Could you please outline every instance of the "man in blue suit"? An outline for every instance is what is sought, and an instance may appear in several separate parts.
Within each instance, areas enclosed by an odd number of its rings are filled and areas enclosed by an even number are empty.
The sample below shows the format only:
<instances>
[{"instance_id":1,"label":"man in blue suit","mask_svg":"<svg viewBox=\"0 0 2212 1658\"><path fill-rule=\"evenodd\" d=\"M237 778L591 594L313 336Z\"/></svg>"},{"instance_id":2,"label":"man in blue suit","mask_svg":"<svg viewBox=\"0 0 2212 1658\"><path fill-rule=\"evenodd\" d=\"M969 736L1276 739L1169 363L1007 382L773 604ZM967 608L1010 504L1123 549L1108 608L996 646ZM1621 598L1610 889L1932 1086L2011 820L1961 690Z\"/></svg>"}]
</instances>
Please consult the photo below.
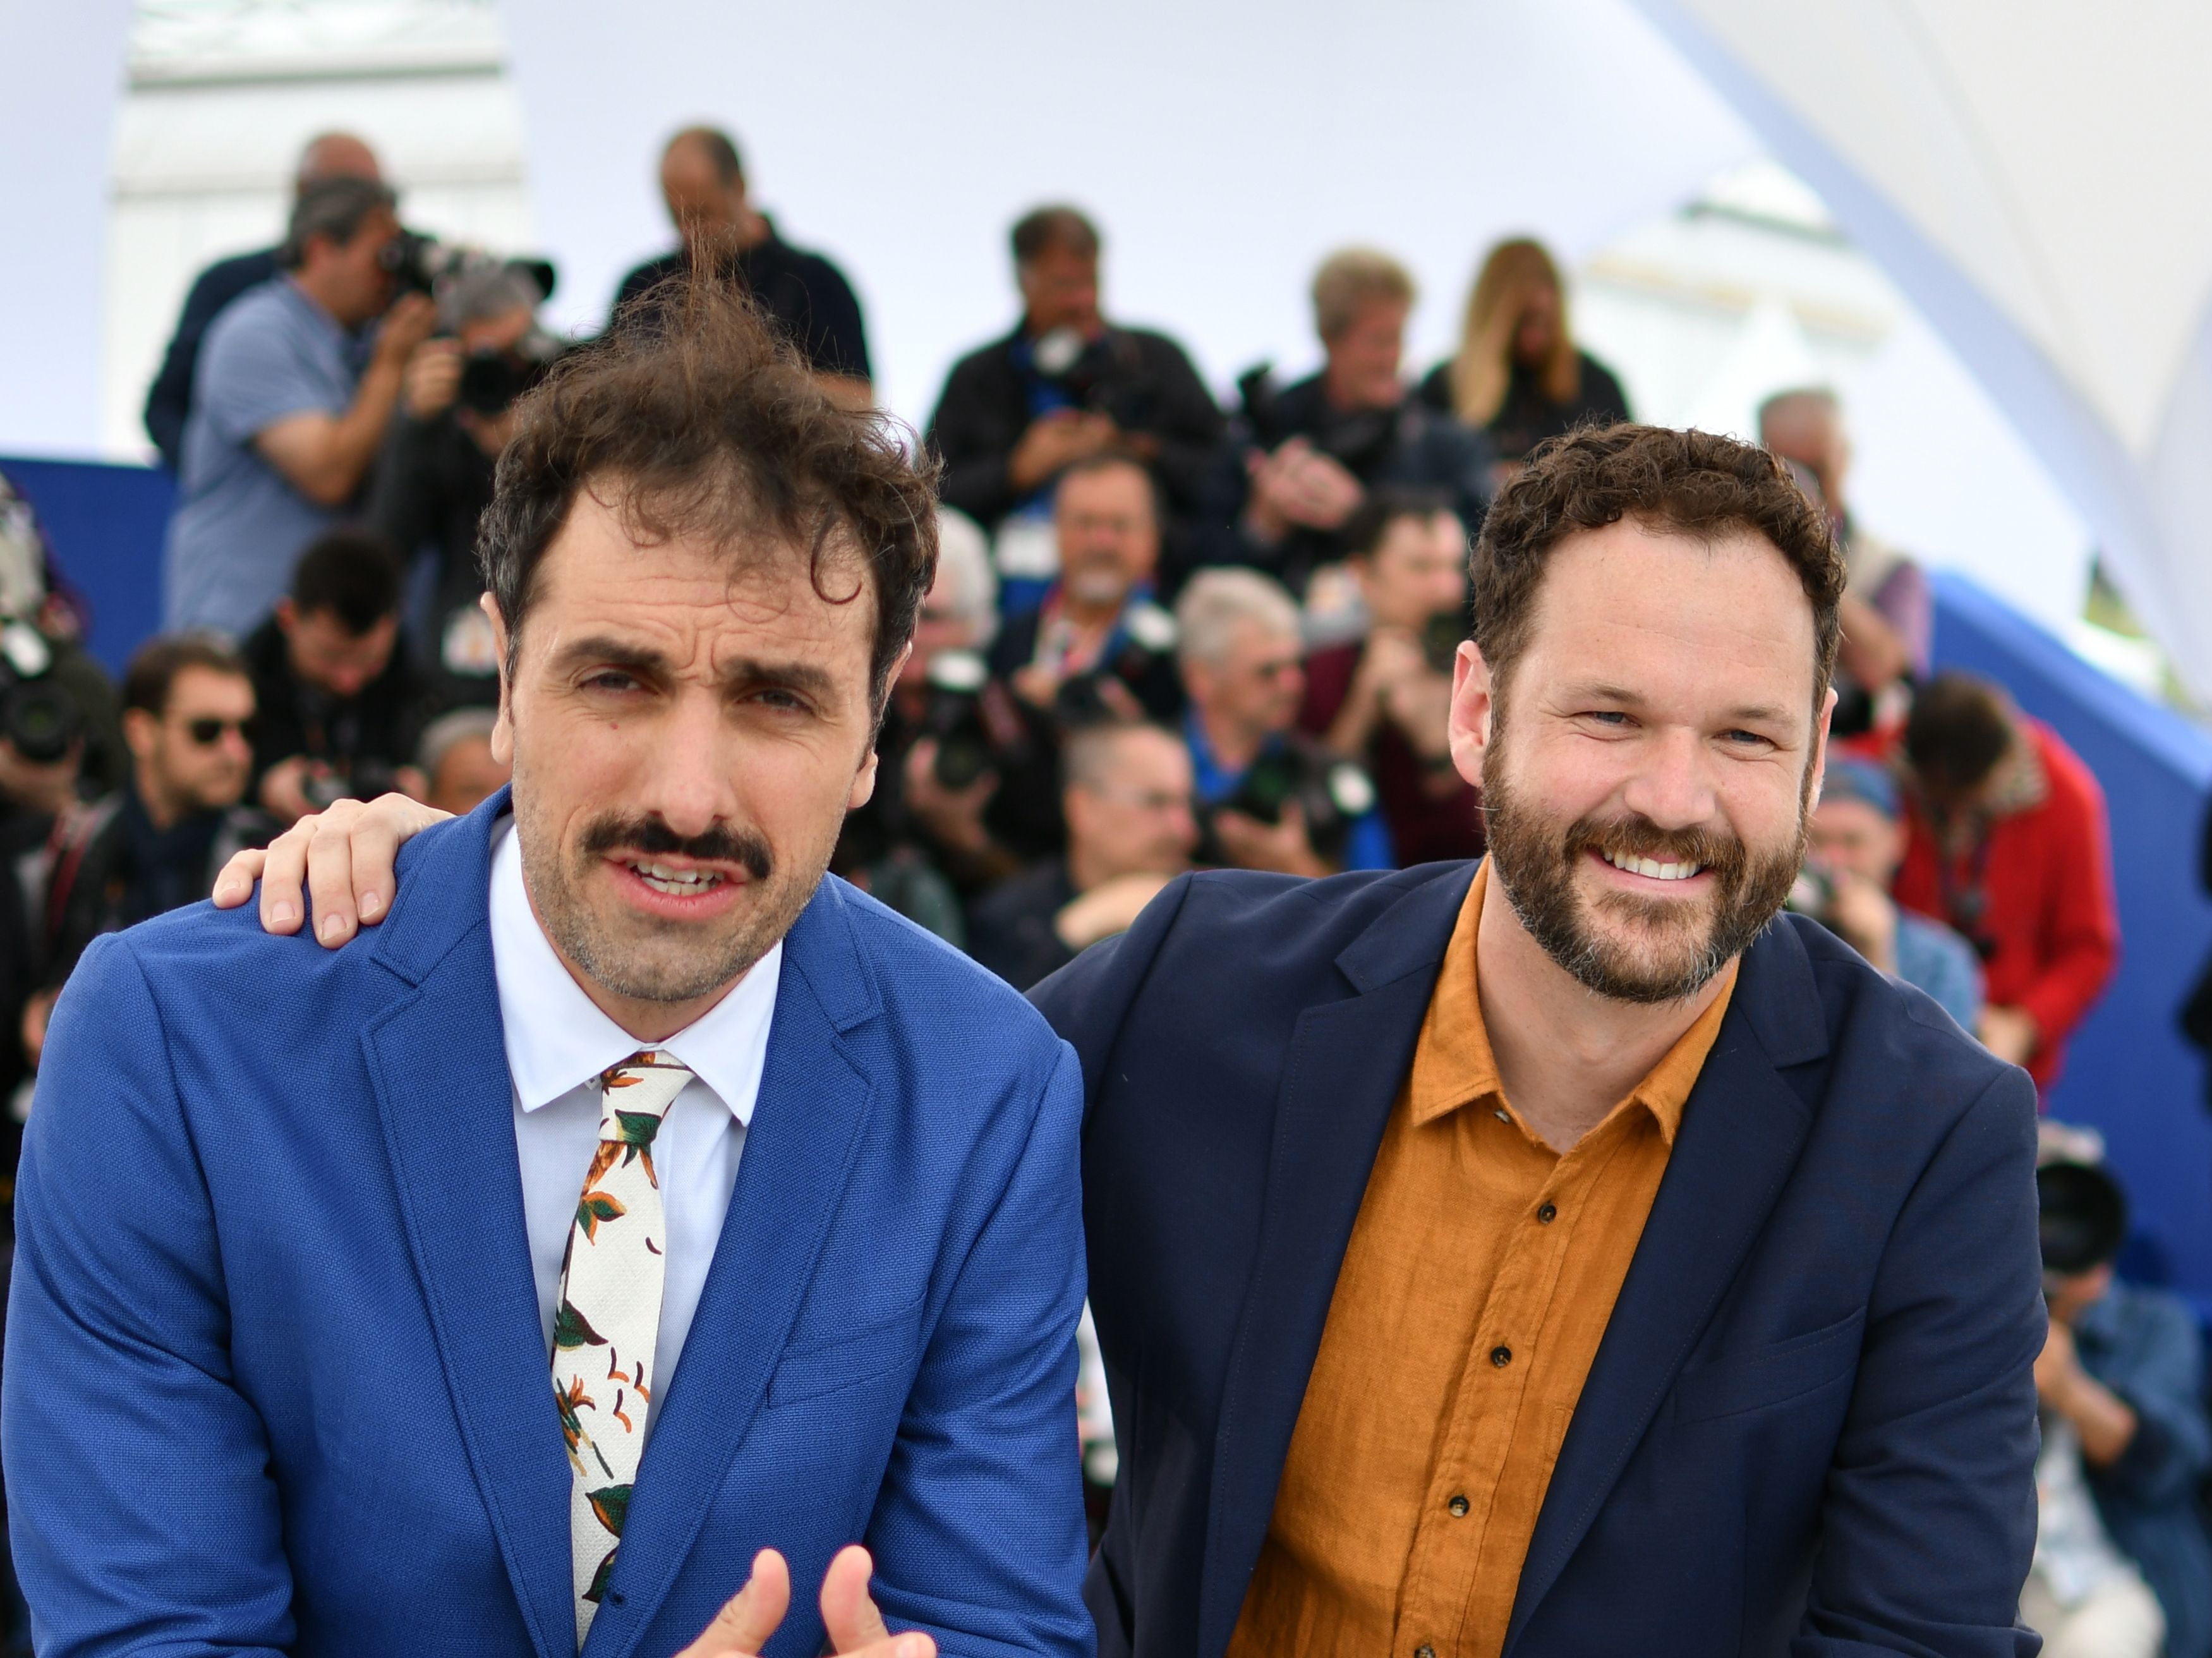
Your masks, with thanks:
<instances>
[{"instance_id":1,"label":"man in blue suit","mask_svg":"<svg viewBox=\"0 0 2212 1658\"><path fill-rule=\"evenodd\" d=\"M871 1658L1090 1652L1073 1395L1081 1272L1074 1060L1012 992L823 872L843 815L872 782L872 734L934 564L931 488L872 417L836 410L742 307L700 290L679 325L617 333L568 361L529 408L483 532L504 688L496 748L514 760L514 786L408 848L405 888L372 946L332 954L202 908L96 944L57 1009L18 1191L3 1446L15 1548L41 1654L449 1651L540 1658L866 1653Z\"/></svg>"},{"instance_id":2,"label":"man in blue suit","mask_svg":"<svg viewBox=\"0 0 2212 1658\"><path fill-rule=\"evenodd\" d=\"M1085 1594L1109 1658L1397 1658L2030 1657L2038 1642L2015 1616L2035 1538L2036 1356L2043 1345L2032 1084L1974 1044L1926 996L1882 976L1820 926L1777 914L1800 868L1825 748L1844 573L1824 517L1767 454L1721 437L1626 426L1569 434L1499 493L1475 553L1474 641L1460 647L1450 728L1457 769L1484 787L1490 859L1311 882L1224 872L1174 883L1125 935L1088 951L1031 994L1081 1058L1089 1101L1082 1145L1091 1294L1112 1395L1121 1473ZM386 846L407 817L380 806L279 845L263 893L390 893Z\"/></svg>"}]
</instances>

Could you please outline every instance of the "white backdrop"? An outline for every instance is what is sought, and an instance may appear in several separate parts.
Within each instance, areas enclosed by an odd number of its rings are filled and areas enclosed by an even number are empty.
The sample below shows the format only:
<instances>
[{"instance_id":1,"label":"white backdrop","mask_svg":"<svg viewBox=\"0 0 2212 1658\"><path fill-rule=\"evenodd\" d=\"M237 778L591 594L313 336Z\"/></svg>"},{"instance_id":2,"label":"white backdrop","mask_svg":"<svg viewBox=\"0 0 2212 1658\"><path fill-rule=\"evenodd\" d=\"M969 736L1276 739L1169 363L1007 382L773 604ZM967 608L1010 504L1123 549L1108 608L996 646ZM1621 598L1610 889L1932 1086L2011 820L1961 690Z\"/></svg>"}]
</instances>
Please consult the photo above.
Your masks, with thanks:
<instances>
[{"instance_id":1,"label":"white backdrop","mask_svg":"<svg viewBox=\"0 0 2212 1658\"><path fill-rule=\"evenodd\" d=\"M2192 0L1637 0L1789 166L1813 185L1858 244L1884 266L1996 398L2097 533L2118 583L2199 697L2212 701L2212 106L2203 81L2212 54L2212 8Z\"/></svg>"},{"instance_id":2,"label":"white backdrop","mask_svg":"<svg viewBox=\"0 0 2212 1658\"><path fill-rule=\"evenodd\" d=\"M1345 241L1371 240L1409 262L1426 290L1417 326L1423 358L1445 347L1475 258L1496 234L1534 227L1571 258L1613 232L1679 203L1718 168L1757 152L1758 142L1645 20L1619 0L1382 0L1352 9L1314 0L1133 0L1098 11L987 0L933 8L845 1L794 7L703 0L637 0L615 12L590 0L501 0L510 54L523 101L537 230L562 265L568 314L597 322L623 270L671 240L653 179L667 133L695 119L726 125L743 143L752 192L788 238L838 258L861 291L884 401L919 425L954 356L1008 328L1017 311L1005 234L1019 212L1044 200L1073 199L1106 230L1107 306L1125 322L1173 325L1216 386L1270 354L1287 370L1313 356L1304 290L1320 256Z\"/></svg>"}]
</instances>

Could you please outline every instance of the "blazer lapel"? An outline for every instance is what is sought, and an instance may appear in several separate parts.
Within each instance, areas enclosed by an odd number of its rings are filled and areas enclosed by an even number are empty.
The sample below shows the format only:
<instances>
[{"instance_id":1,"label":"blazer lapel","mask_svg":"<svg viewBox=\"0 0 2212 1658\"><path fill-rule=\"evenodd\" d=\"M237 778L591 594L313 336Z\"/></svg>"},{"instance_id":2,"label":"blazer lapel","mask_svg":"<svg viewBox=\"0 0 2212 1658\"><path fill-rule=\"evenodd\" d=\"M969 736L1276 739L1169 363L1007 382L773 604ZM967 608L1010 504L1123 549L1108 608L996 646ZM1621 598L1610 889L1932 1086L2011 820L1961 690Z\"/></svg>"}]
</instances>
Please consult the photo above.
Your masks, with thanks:
<instances>
[{"instance_id":1,"label":"blazer lapel","mask_svg":"<svg viewBox=\"0 0 2212 1658\"><path fill-rule=\"evenodd\" d=\"M490 814L482 811L421 840L413 871L402 865L401 900L373 945L380 962L416 987L362 1035L398 1197L399 1218L425 1296L447 1382L465 1447L518 1600L541 1658L574 1658L568 1519L569 1471L551 1398L549 1359L538 1309L514 1140L512 1083L507 1068L487 919Z\"/></svg>"},{"instance_id":2,"label":"blazer lapel","mask_svg":"<svg viewBox=\"0 0 2212 1658\"><path fill-rule=\"evenodd\" d=\"M1409 891L1336 958L1356 995L1308 1007L1295 1026L1276 1113L1256 1267L1238 1321L1218 1423L1195 1650L1209 1655L1225 1651L1272 1515L1276 1491L1345 1253L1389 1114L1407 1070L1449 936L1474 873L1468 864Z\"/></svg>"},{"instance_id":3,"label":"blazer lapel","mask_svg":"<svg viewBox=\"0 0 2212 1658\"><path fill-rule=\"evenodd\" d=\"M1588 1530L1766 1220L1811 1127L1812 1112L1780 1072L1826 1054L1826 1032L1809 962L1788 920L1778 919L1744 957L1729 1012L1689 1100L1662 1181L1572 1419L1527 1553L1504 1648L1507 1654Z\"/></svg>"},{"instance_id":4,"label":"blazer lapel","mask_svg":"<svg viewBox=\"0 0 2212 1658\"><path fill-rule=\"evenodd\" d=\"M590 1658L623 1658L656 1615L692 1550L712 1502L750 1426L813 1278L816 1262L836 1217L872 1107L872 1084L848 1054L843 1034L876 1014L880 1005L843 909L841 883L828 878L788 936L761 1086L715 1256L640 1470L610 1591L586 1644ZM727 1593L736 1593L747 1562L732 1559ZM619 1595L621 1616L609 1616Z\"/></svg>"}]
</instances>

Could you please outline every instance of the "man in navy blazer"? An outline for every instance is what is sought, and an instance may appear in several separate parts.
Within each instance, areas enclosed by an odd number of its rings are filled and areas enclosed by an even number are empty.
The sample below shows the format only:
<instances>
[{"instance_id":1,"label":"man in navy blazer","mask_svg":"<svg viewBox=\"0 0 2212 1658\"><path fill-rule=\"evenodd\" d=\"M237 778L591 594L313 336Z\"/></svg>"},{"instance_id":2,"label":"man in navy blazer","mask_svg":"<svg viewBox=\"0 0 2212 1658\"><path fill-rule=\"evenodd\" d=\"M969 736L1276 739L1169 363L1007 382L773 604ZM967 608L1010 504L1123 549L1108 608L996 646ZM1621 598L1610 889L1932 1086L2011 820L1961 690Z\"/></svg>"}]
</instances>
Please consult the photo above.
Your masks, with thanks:
<instances>
[{"instance_id":1,"label":"man in navy blazer","mask_svg":"<svg viewBox=\"0 0 2212 1658\"><path fill-rule=\"evenodd\" d=\"M514 786L408 848L405 887L372 945L333 954L201 907L96 944L57 1009L18 1190L3 1448L15 1553L41 1654L446 1651L529 1658L776 1655L1088 1654L1073 1394L1081 1272L1074 1060L1013 992L823 872L845 809L867 794L874 726L934 563L930 489L871 416L837 411L738 306L702 293L678 325L618 334L570 360L528 409L484 532ZM619 1248L623 1276L589 1278L600 1251Z\"/></svg>"},{"instance_id":2,"label":"man in navy blazer","mask_svg":"<svg viewBox=\"0 0 2212 1658\"><path fill-rule=\"evenodd\" d=\"M1389 1653L1415 1658L1902 1655L2022 1658L2039 1643L2014 1619L2035 1534L2033 1362L2042 1344L2031 1084L1973 1043L1928 998L1876 972L1820 926L1776 912L1796 871L1825 731L1839 571L1825 535L1765 455L1722 439L1620 427L1569 437L1499 496L1476 553L1475 644L1462 647L1452 729L1462 773L1485 780L1492 853L1480 929L1480 1010L1441 1003L1477 871L1463 863L1307 883L1240 872L1184 877L1121 938L1092 949L1030 993L1081 1058L1089 1100L1083 1149L1091 1290L1121 1457L1111 1516L1086 1586L1104 1657ZM1377 1201L1406 1189L1389 1145L1418 1157L1511 1154L1565 1175L1585 1145L1612 1164L1528 1194L1480 1326L1408 1327L1405 1341L1322 1360L1359 1297L1406 1301L1471 1261L1419 1254L1396 1276L1355 1272ZM1644 1215L1616 1200L1626 1273L1562 1434L1525 1410L1486 1461L1482 1394L1545 1363L1579 1306L1516 1324L1561 1258L1546 1252L1626 1163L1659 1145L1621 1095L1722 994L1727 998ZM1439 1021L1486 1023L1504 1088L1422 1128L1405 1127L1403 1081ZM1427 1343L1457 1341L1436 1417L1323 1393L1346 1376L1389 1401ZM1524 1536L1498 1537L1523 1443L1546 1457ZM1404 1500L1364 1505L1365 1467L1407 1445L1416 1477ZM1443 1206L1475 1203L1492 1181L1466 1165L1425 1187ZM1412 1540L1367 1581L1328 1552L1373 1567L1375 1535ZM1599 1078L1582 1121L1572 1113L1577 1076Z\"/></svg>"}]
</instances>

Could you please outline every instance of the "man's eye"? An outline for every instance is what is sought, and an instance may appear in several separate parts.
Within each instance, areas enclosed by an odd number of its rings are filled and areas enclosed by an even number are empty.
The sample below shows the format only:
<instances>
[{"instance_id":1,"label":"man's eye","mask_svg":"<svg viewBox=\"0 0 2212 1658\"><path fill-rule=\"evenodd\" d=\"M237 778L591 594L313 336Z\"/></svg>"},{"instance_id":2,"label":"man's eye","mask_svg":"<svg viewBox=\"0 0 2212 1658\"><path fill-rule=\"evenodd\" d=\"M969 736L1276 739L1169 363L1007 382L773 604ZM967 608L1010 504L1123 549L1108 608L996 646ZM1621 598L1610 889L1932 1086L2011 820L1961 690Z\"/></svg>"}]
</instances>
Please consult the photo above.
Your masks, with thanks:
<instances>
[{"instance_id":1,"label":"man's eye","mask_svg":"<svg viewBox=\"0 0 2212 1658\"><path fill-rule=\"evenodd\" d=\"M1771 739L1759 733L1741 729L1735 729L1723 733L1723 738L1732 745L1741 746L1768 747L1772 746Z\"/></svg>"},{"instance_id":2,"label":"man's eye","mask_svg":"<svg viewBox=\"0 0 2212 1658\"><path fill-rule=\"evenodd\" d=\"M639 683L632 675L613 670L602 670L591 674L582 682L586 689L613 692L623 692L636 689Z\"/></svg>"},{"instance_id":3,"label":"man's eye","mask_svg":"<svg viewBox=\"0 0 2212 1658\"><path fill-rule=\"evenodd\" d=\"M770 688L756 692L750 699L754 702L763 704L780 712L804 714L811 710L805 700L792 691Z\"/></svg>"},{"instance_id":4,"label":"man's eye","mask_svg":"<svg viewBox=\"0 0 2212 1658\"><path fill-rule=\"evenodd\" d=\"M1615 710L1593 710L1586 713L1583 717L1601 726L1617 729L1626 729L1632 723L1631 717L1622 712Z\"/></svg>"}]
</instances>

